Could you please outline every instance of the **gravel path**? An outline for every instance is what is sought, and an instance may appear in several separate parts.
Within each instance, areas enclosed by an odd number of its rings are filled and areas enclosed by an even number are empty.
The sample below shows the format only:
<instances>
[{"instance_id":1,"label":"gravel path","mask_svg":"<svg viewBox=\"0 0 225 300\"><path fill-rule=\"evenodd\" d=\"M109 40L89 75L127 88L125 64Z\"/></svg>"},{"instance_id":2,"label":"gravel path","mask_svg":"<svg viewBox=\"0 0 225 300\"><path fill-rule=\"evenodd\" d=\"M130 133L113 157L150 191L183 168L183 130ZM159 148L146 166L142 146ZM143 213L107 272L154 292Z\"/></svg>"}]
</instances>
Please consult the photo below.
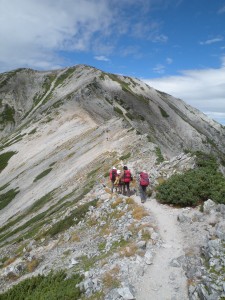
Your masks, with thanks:
<instances>
[{"instance_id":1,"label":"gravel path","mask_svg":"<svg viewBox=\"0 0 225 300\"><path fill-rule=\"evenodd\" d=\"M148 199L143 205L147 208L154 214L157 224L159 233L163 241L162 245L154 256L153 264L148 267L141 281L136 285L137 293L136 300L184 300L188 299L187 282L183 269L180 267L175 267L171 266L171 260L176 258L184 254L183 249L183 243L181 231L179 229L179 225L177 221L177 216L179 212L179 209L160 204L154 199ZM140 203L140 198L135 196L135 200Z\"/></svg>"}]
</instances>

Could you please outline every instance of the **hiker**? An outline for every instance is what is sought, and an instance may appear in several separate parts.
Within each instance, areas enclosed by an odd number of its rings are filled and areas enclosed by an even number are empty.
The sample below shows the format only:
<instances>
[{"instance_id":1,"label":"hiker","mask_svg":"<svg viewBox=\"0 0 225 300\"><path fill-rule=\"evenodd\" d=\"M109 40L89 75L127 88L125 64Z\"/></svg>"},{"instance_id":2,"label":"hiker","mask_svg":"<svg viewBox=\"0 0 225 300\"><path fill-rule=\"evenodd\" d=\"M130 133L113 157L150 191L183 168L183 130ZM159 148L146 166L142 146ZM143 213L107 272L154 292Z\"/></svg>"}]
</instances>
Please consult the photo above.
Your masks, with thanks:
<instances>
[{"instance_id":1,"label":"hiker","mask_svg":"<svg viewBox=\"0 0 225 300\"><path fill-rule=\"evenodd\" d=\"M122 186L120 178L121 171L119 170L117 170L117 173L116 178L114 184L115 189L116 187L116 192L121 193L122 193Z\"/></svg>"},{"instance_id":2,"label":"hiker","mask_svg":"<svg viewBox=\"0 0 225 300\"><path fill-rule=\"evenodd\" d=\"M117 170L114 166L113 166L111 170L110 171L109 175L111 182L111 193L113 193L115 178L116 180Z\"/></svg>"},{"instance_id":3,"label":"hiker","mask_svg":"<svg viewBox=\"0 0 225 300\"><path fill-rule=\"evenodd\" d=\"M139 177L139 188L141 200L141 203L144 203L146 200L147 196L146 191L147 187L149 184L150 183L148 173L147 174L146 170L142 170L144 171L140 172Z\"/></svg>"},{"instance_id":4,"label":"hiker","mask_svg":"<svg viewBox=\"0 0 225 300\"><path fill-rule=\"evenodd\" d=\"M125 166L123 168L123 172L121 173L120 178L122 185L122 191L123 195L131 196L130 195L130 180L131 182L133 178L131 172L128 168L129 167Z\"/></svg>"}]
</instances>

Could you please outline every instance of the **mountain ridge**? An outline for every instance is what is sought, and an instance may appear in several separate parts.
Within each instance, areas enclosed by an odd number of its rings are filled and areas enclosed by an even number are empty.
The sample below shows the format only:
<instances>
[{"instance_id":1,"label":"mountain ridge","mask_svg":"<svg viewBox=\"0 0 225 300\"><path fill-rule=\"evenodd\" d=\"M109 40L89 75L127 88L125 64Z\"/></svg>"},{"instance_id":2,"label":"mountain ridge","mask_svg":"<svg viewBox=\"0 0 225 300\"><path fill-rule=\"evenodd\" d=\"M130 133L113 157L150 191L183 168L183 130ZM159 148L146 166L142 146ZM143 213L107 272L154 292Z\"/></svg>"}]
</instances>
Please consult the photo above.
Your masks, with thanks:
<instances>
[{"instance_id":1,"label":"mountain ridge","mask_svg":"<svg viewBox=\"0 0 225 300\"><path fill-rule=\"evenodd\" d=\"M197 144L201 144L202 148L210 148L211 141L211 148L216 148L223 153L224 143L220 146L221 138L225 130L223 126L208 118L204 114L188 105L182 101L164 93L153 89L137 79L122 76L113 74L108 74L94 68L82 65L78 66L55 71L42 72L27 70L34 76L38 84L34 85L34 78L30 78L26 85L21 89L21 80L25 85L26 69L17 71L15 76L19 77L19 82L18 91L16 90L17 84L8 87L10 91L4 90L5 95L1 93L2 89L0 89L0 96L2 100L2 104L12 105L11 111L15 111L15 117L11 123L11 127L16 124L29 122L29 116L33 118L38 117L38 113L43 114L47 111L61 106L63 102L68 102L72 101L85 109L91 114L101 121L109 119L114 113L117 106L117 112L121 113L121 106L124 111L122 114L132 125L136 130L142 133L148 133L150 139L157 140L161 147L173 148L171 151L177 151L173 147L174 143L179 150L195 148L197 151ZM31 89L32 93L28 97L25 93L21 102L20 93ZM12 88L17 97L9 100ZM24 111L19 117L16 113L21 112L23 104L25 106ZM9 82L12 81L13 75L10 75ZM21 79L20 72L24 73ZM165 140L163 139L162 135L166 135ZM185 133L185 139L182 138ZM196 140L194 145L191 144Z\"/></svg>"},{"instance_id":2,"label":"mountain ridge","mask_svg":"<svg viewBox=\"0 0 225 300\"><path fill-rule=\"evenodd\" d=\"M2 262L4 279L3 286L7 289L12 283L9 270L17 272L14 267L21 263L23 267L18 273L21 278L30 276L32 272L28 274L23 262L28 260L22 252L36 253L38 264L35 268L36 272L44 272L45 266L48 272L47 257L51 252L42 258L32 245L37 245L38 249L47 249L67 240L73 230L80 236L78 219L91 234L87 236L94 248L99 247L105 254L104 239L108 240L107 249L113 246L115 241L118 248L125 235L128 240L128 248L133 246L129 243L130 225L134 226L137 221L139 230L146 225L145 212L141 211L141 221L132 217L139 210L132 199L115 194L110 194L109 170L113 165L122 170L124 164L128 165L136 179L140 170L147 169L151 176L152 188L173 174L178 174L195 167L194 160L188 152L199 150L215 154L223 164L225 154L224 127L182 101L146 85L138 79L104 72L89 66L79 65L69 68L44 72L24 69L0 74L0 157L2 161L0 165L0 227L0 257L3 261L8 250L15 263L9 263L9 269ZM107 219L111 220L114 227L121 225L125 232L118 231L114 237L114 228L106 229L104 225L110 225ZM81 247L78 261L82 260L80 252L84 250L78 242L67 245L72 253L74 247ZM95 240L94 230L99 230L99 239ZM137 241L141 242L140 234L134 230ZM136 193L137 185L135 180L131 190ZM96 250L95 255L99 255L100 249ZM91 224L88 223L88 215L91 219ZM71 254L69 258L78 259ZM92 254L87 251L90 259ZM112 214L107 215L107 209ZM28 258L35 262L35 258Z\"/></svg>"}]
</instances>

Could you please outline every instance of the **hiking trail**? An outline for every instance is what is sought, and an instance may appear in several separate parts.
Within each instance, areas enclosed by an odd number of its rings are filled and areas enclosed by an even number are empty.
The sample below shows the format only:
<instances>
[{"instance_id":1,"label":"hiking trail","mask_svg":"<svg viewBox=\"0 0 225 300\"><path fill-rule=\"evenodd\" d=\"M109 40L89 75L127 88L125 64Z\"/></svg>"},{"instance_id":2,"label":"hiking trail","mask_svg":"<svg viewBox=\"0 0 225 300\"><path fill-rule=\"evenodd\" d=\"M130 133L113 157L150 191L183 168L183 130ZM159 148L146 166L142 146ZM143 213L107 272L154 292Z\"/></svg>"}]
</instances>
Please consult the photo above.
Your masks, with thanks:
<instances>
[{"instance_id":1,"label":"hiking trail","mask_svg":"<svg viewBox=\"0 0 225 300\"><path fill-rule=\"evenodd\" d=\"M149 199L142 205L154 215L158 229L158 232L162 240L162 246L157 251L153 259L153 263L147 267L143 276L137 284L136 288L137 292L136 299L141 300L148 300L152 299L157 300L188 300L187 279L181 266L172 266L171 261L184 254L183 247L182 233L181 233L177 219L177 216L181 210L160 204L154 199ZM136 202L140 204L140 197L136 196L134 198Z\"/></svg>"}]
</instances>

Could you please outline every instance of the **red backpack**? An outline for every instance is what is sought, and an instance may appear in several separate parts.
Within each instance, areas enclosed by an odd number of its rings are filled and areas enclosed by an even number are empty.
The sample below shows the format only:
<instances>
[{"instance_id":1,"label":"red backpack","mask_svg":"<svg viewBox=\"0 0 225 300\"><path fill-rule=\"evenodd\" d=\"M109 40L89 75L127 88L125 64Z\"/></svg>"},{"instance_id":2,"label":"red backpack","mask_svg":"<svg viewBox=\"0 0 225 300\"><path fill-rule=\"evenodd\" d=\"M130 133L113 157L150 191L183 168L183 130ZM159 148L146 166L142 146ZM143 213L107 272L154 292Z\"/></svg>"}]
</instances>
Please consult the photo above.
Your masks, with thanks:
<instances>
[{"instance_id":1,"label":"red backpack","mask_svg":"<svg viewBox=\"0 0 225 300\"><path fill-rule=\"evenodd\" d=\"M117 170L116 169L112 169L110 172L110 180L115 181L117 173Z\"/></svg>"},{"instance_id":2,"label":"red backpack","mask_svg":"<svg viewBox=\"0 0 225 300\"><path fill-rule=\"evenodd\" d=\"M144 186L148 186L150 182L148 174L144 172L141 172L140 175L140 185Z\"/></svg>"},{"instance_id":3,"label":"red backpack","mask_svg":"<svg viewBox=\"0 0 225 300\"><path fill-rule=\"evenodd\" d=\"M124 170L124 182L130 182L131 180L131 174L130 170Z\"/></svg>"}]
</instances>

